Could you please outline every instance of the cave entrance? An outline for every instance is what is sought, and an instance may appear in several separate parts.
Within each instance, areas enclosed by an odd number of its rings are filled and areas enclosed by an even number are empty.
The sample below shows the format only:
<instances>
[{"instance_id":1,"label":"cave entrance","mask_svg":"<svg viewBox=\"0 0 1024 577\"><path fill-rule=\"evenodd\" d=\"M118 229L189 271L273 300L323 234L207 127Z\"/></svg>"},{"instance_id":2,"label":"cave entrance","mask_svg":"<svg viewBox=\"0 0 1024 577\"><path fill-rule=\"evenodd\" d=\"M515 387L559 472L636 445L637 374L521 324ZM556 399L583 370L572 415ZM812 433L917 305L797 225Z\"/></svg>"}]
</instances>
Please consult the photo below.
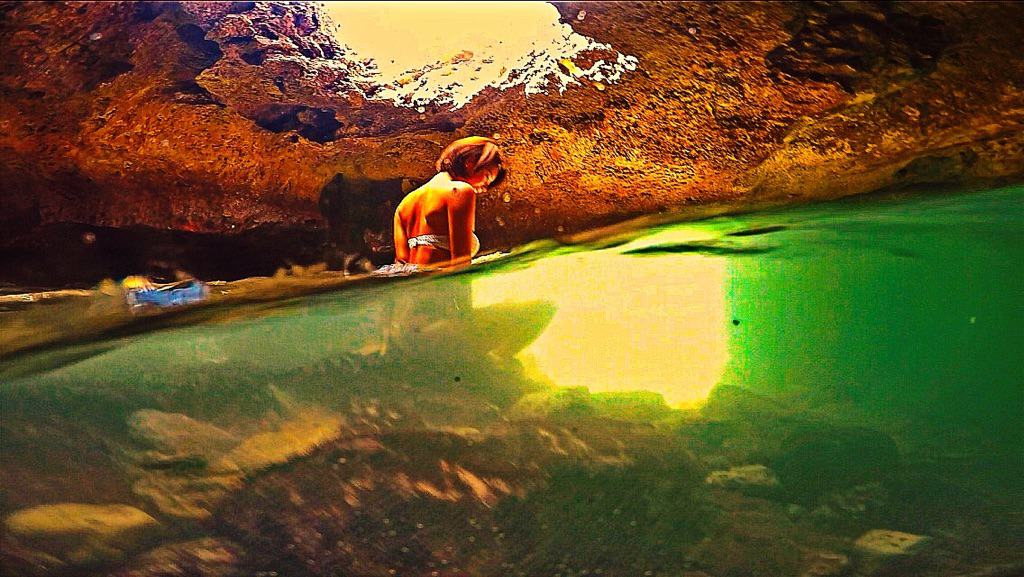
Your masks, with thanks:
<instances>
[{"instance_id":1,"label":"cave entrance","mask_svg":"<svg viewBox=\"0 0 1024 577\"><path fill-rule=\"evenodd\" d=\"M616 82L624 70L635 70L637 59L617 52L610 46L575 32L553 5L543 2L329 2L321 7L329 30L352 51L351 57L372 61L370 80L378 84L372 98L391 100L402 106L419 107L436 104L460 108L488 86L502 90L522 86L528 94L564 90L571 84L591 82L603 89L603 84ZM567 17L580 21L587 18L586 10L578 10Z\"/></svg>"}]
</instances>

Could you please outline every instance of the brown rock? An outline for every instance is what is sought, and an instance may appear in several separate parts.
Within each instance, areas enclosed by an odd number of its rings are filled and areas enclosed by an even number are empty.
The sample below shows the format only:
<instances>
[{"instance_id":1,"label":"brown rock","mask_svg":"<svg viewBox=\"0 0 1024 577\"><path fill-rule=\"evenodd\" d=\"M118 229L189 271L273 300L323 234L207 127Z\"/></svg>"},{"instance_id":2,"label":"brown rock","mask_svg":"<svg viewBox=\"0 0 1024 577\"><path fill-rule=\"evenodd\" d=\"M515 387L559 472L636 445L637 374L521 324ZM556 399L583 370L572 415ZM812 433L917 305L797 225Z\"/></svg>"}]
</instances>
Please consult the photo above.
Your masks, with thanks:
<instances>
[{"instance_id":1,"label":"brown rock","mask_svg":"<svg viewBox=\"0 0 1024 577\"><path fill-rule=\"evenodd\" d=\"M209 232L235 255L263 251L267 259L314 261L321 253L277 240L322 233L321 190L338 175L370 184L428 179L440 148L460 135L500 133L511 173L507 183L524 215L543 207L544 219L499 219L501 191L480 198L478 232L486 250L554 234L559 223L574 231L682 204L831 198L911 183L975 183L1024 175L1024 92L1024 72L1017 64L1024 45L1024 7L1010 3L909 3L870 5L857 3L688 5L587 3L585 20L577 20L582 3L556 6L578 31L639 59L639 67L602 91L578 84L559 96L487 91L456 112L428 106L421 112L370 99L377 89L363 74L365 63L347 57L344 48L322 29L313 3L90 3L75 11L53 3L4 3L0 23L0 183L0 249L4 250L3 280L96 281L110 272L109 248L100 240L86 248L53 231L72 222L119 230L134 225L186 233L171 242ZM366 254L364 228L387 236L388 220L359 208L365 218L345 225L357 230L341 251ZM266 271L252 264L237 273L207 262L200 252L178 255L176 265L189 271L207 265L215 277ZM902 173L905 166L924 158L971 158L951 171ZM161 255L146 241L126 267L141 268ZM538 146L530 137L545 133L559 136ZM262 245L242 235L260 231ZM78 263L49 267L45 259ZM909 107L922 112L917 119L902 112ZM369 193L367 205L384 206L375 196ZM598 55L577 59L580 68ZM373 258L388 260L386 249Z\"/></svg>"},{"instance_id":2,"label":"brown rock","mask_svg":"<svg viewBox=\"0 0 1024 577\"><path fill-rule=\"evenodd\" d=\"M166 544L136 557L124 570L115 573L113 577L226 577L243 574L239 567L242 551L237 545L220 539L212 538L204 538L190 541Z\"/></svg>"}]
</instances>

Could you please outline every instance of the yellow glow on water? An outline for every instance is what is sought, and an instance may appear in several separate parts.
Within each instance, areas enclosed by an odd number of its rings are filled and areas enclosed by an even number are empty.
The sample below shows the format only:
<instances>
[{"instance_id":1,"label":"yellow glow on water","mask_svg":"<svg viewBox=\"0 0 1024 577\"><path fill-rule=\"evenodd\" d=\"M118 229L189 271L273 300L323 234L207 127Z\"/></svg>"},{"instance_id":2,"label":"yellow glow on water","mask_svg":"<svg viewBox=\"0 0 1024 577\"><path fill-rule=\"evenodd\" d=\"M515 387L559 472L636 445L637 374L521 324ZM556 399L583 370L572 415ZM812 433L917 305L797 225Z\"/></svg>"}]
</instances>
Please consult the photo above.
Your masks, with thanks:
<instances>
[{"instance_id":1,"label":"yellow glow on water","mask_svg":"<svg viewBox=\"0 0 1024 577\"><path fill-rule=\"evenodd\" d=\"M520 354L532 357L538 369L560 386L586 386L593 392L644 390L662 394L672 406L703 400L720 380L728 360L725 290L726 258L688 255L649 258L625 256L611 251L597 251L543 260L527 269L482 278L473 282L474 308L502 302L527 301L541 297L556 304L557 312L545 332ZM642 243L651 244L651 236Z\"/></svg>"}]
</instances>

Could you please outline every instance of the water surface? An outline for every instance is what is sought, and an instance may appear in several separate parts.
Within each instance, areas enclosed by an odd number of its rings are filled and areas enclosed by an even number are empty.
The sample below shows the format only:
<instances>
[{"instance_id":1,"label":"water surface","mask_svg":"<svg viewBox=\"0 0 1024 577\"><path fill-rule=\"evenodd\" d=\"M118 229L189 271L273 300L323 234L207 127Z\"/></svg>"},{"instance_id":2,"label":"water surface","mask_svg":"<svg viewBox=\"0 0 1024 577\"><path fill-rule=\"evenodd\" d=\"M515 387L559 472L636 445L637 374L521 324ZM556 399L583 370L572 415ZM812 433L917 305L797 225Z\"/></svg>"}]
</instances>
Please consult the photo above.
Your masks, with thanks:
<instances>
[{"instance_id":1,"label":"water surface","mask_svg":"<svg viewBox=\"0 0 1024 577\"><path fill-rule=\"evenodd\" d=\"M625 231L578 246L541 242L459 274L401 280L259 305L242 305L171 328L60 346L7 358L0 366L0 559L7 574L410 575L934 575L1013 574L1024 566L1024 335L1024 222L1020 187L967 194L855 200ZM61 331L61 318L38 330Z\"/></svg>"}]
</instances>

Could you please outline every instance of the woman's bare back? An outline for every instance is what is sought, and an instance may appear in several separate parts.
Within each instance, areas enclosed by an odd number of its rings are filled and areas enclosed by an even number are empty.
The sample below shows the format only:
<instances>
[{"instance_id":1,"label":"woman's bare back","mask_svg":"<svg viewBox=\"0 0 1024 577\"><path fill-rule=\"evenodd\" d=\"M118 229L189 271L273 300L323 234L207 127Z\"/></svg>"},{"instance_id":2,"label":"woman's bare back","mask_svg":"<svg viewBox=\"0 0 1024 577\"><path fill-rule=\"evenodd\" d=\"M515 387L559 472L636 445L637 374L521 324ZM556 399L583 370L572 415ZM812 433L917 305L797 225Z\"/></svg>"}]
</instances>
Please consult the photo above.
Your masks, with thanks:
<instances>
[{"instance_id":1,"label":"woman's bare back","mask_svg":"<svg viewBox=\"0 0 1024 577\"><path fill-rule=\"evenodd\" d=\"M395 210L395 226L396 256L402 261L417 264L434 264L447 263L468 250L463 250L461 237L456 239L451 251L435 246L423 244L408 248L408 239L424 235L436 235L445 237L472 235L475 199L475 191L463 182L453 181L442 173L406 196ZM469 211L464 210L469 203Z\"/></svg>"}]
</instances>

